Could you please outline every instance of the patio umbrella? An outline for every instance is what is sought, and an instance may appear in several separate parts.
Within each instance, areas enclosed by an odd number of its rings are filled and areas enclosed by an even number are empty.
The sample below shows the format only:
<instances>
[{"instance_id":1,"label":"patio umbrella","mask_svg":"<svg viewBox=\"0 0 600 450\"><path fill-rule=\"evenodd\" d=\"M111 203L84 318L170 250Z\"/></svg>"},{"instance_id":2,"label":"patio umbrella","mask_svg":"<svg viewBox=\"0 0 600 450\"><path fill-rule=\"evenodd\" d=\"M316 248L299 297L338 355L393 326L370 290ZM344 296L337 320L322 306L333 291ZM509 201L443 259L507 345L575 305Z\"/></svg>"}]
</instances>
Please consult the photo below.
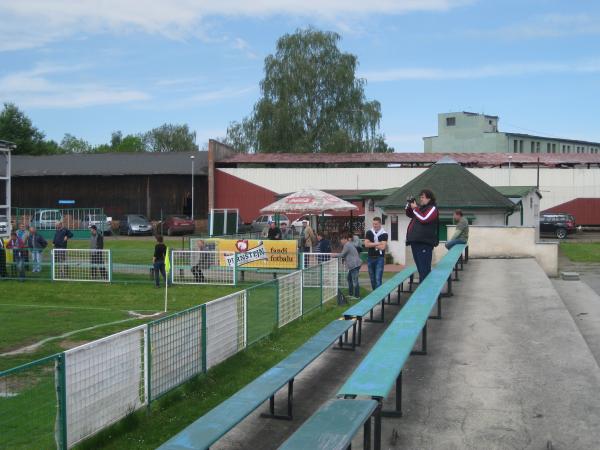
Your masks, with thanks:
<instances>
[{"instance_id":1,"label":"patio umbrella","mask_svg":"<svg viewBox=\"0 0 600 450\"><path fill-rule=\"evenodd\" d=\"M295 213L320 214L329 211L352 211L358 209L357 206L330 194L319 190L305 189L291 194L261 209L261 213L269 214L288 213Z\"/></svg>"}]
</instances>

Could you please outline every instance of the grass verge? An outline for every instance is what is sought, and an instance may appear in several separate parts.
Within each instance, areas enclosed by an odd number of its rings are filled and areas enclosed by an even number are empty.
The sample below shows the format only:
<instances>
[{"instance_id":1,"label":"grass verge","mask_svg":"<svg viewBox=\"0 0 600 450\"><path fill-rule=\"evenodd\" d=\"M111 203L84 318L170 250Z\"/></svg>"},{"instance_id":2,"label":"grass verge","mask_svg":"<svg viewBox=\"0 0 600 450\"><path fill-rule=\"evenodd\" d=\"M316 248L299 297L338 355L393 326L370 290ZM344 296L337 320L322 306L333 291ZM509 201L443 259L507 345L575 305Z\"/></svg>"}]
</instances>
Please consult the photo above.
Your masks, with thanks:
<instances>
[{"instance_id":1,"label":"grass verge","mask_svg":"<svg viewBox=\"0 0 600 450\"><path fill-rule=\"evenodd\" d=\"M574 262L600 262L600 242L590 243L581 243L561 242L560 248L564 255Z\"/></svg>"}]
</instances>

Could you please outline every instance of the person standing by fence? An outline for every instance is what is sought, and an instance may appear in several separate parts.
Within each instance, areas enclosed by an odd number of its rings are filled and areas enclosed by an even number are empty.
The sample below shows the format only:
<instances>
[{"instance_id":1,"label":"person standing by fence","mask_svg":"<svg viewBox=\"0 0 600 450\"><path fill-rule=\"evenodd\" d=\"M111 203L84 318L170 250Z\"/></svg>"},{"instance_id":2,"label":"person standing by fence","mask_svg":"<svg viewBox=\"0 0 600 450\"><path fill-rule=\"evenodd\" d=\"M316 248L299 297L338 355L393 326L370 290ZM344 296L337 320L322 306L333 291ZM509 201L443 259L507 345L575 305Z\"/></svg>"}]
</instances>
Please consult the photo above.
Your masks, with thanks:
<instances>
[{"instance_id":1,"label":"person standing by fence","mask_svg":"<svg viewBox=\"0 0 600 450\"><path fill-rule=\"evenodd\" d=\"M156 289L160 287L160 275L162 274L165 283L167 283L167 277L165 267L165 259L167 251L167 248L163 242L163 236L159 235L156 238L157 243L155 246L153 259L154 277Z\"/></svg>"},{"instance_id":2,"label":"person standing by fence","mask_svg":"<svg viewBox=\"0 0 600 450\"><path fill-rule=\"evenodd\" d=\"M32 225L29 229L29 234L26 242L26 246L30 249L31 253L32 265L32 273L41 273L42 264L42 254L43 250L47 247L47 242L43 236L37 233L37 229Z\"/></svg>"},{"instance_id":3,"label":"person standing by fence","mask_svg":"<svg viewBox=\"0 0 600 450\"><path fill-rule=\"evenodd\" d=\"M13 264L15 269L18 274L20 281L24 281L25 276L24 259L24 254L23 254L25 246L24 242L17 236L16 232L11 232L10 238L7 244L7 249L12 249L13 255Z\"/></svg>"},{"instance_id":4,"label":"person standing by fence","mask_svg":"<svg viewBox=\"0 0 600 450\"><path fill-rule=\"evenodd\" d=\"M206 248L204 240L197 240L195 251L200 252L196 254L198 259L197 258L196 264L192 266L191 271L194 277L195 283L205 283L205 277L203 271L209 267L209 262L208 260L212 254L205 252Z\"/></svg>"},{"instance_id":5,"label":"person standing by fence","mask_svg":"<svg viewBox=\"0 0 600 450\"><path fill-rule=\"evenodd\" d=\"M288 228L287 223L286 221L282 222L280 226L281 234L281 240L292 240L293 238L293 233L292 229Z\"/></svg>"},{"instance_id":6,"label":"person standing by fence","mask_svg":"<svg viewBox=\"0 0 600 450\"><path fill-rule=\"evenodd\" d=\"M66 250L68 246L68 239L72 238L73 236L72 232L68 229L64 227L62 221L56 222L56 230L53 239L53 244L54 248L59 250L56 254L55 258L54 263L58 263L59 272L62 277L66 276L65 270L66 270L65 264L66 260Z\"/></svg>"},{"instance_id":7,"label":"person standing by fence","mask_svg":"<svg viewBox=\"0 0 600 450\"><path fill-rule=\"evenodd\" d=\"M346 269L348 270L347 279L350 297L360 298L359 275L360 269L362 262L359 254L352 240L352 236L349 234L343 234L340 240L343 246L342 252L336 256L343 259Z\"/></svg>"},{"instance_id":8,"label":"person standing by fence","mask_svg":"<svg viewBox=\"0 0 600 450\"><path fill-rule=\"evenodd\" d=\"M24 270L29 271L29 253L27 249L27 243L29 235L28 231L25 226L24 222L19 223L19 228L16 233L18 238L23 242L25 248L22 250L22 254L24 266Z\"/></svg>"},{"instance_id":9,"label":"person standing by fence","mask_svg":"<svg viewBox=\"0 0 600 450\"><path fill-rule=\"evenodd\" d=\"M108 280L107 272L104 266L104 260L103 256L104 242L102 233L98 233L96 225L91 225L90 230L91 234L90 238L91 260L91 271L92 279Z\"/></svg>"},{"instance_id":10,"label":"person standing by fence","mask_svg":"<svg viewBox=\"0 0 600 450\"><path fill-rule=\"evenodd\" d=\"M419 195L419 205L414 198L408 200L405 210L406 214L411 220L408 226L406 238L406 244L411 246L413 257L419 273L419 283L421 283L431 271L433 248L439 244L438 229L439 231L439 215L434 194L430 189L423 189Z\"/></svg>"},{"instance_id":11,"label":"person standing by fence","mask_svg":"<svg viewBox=\"0 0 600 450\"><path fill-rule=\"evenodd\" d=\"M364 245L368 250L368 268L372 289L374 290L382 284L383 275L385 263L385 253L388 239L388 235L382 226L381 218L375 217L373 220L371 230L366 232Z\"/></svg>"},{"instance_id":12,"label":"person standing by fence","mask_svg":"<svg viewBox=\"0 0 600 450\"><path fill-rule=\"evenodd\" d=\"M303 231L302 231L304 239L304 252L307 253L313 252L313 250L316 244L317 238L313 230L308 221L303 221Z\"/></svg>"}]
</instances>

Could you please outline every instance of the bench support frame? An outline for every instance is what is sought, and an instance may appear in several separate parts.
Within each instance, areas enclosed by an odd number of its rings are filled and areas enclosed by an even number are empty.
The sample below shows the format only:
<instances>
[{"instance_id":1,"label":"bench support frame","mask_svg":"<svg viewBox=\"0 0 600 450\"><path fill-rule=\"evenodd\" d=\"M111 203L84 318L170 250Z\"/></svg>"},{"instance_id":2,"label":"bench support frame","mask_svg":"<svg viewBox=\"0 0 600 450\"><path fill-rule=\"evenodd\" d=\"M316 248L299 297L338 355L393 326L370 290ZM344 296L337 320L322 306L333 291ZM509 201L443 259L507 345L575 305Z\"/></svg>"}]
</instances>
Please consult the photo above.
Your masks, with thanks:
<instances>
[{"instance_id":1,"label":"bench support frame","mask_svg":"<svg viewBox=\"0 0 600 450\"><path fill-rule=\"evenodd\" d=\"M425 324L423 328L421 333L422 341L421 346L421 350L417 351L411 351L411 355L427 355L427 322L425 322Z\"/></svg>"},{"instance_id":2,"label":"bench support frame","mask_svg":"<svg viewBox=\"0 0 600 450\"><path fill-rule=\"evenodd\" d=\"M429 316L429 319L433 319L440 320L442 319L442 296L440 295L438 295L437 302L437 315L435 316Z\"/></svg>"},{"instance_id":3,"label":"bench support frame","mask_svg":"<svg viewBox=\"0 0 600 450\"><path fill-rule=\"evenodd\" d=\"M352 327L352 339L350 344L348 338L348 329L344 333L344 337L340 336L338 340L338 346L333 347L334 350L340 350L355 351L357 344L356 339L357 333L357 320L354 320ZM359 341L358 345L360 345Z\"/></svg>"},{"instance_id":4,"label":"bench support frame","mask_svg":"<svg viewBox=\"0 0 600 450\"><path fill-rule=\"evenodd\" d=\"M373 316L373 310L374 308L370 310L370 315L369 319L365 319L365 322L383 323L384 321L384 314L385 296L384 299L382 299L380 303L381 305L380 315L380 319L374 319Z\"/></svg>"},{"instance_id":5,"label":"bench support frame","mask_svg":"<svg viewBox=\"0 0 600 450\"><path fill-rule=\"evenodd\" d=\"M283 415L275 414L275 393L269 399L269 413L262 413L260 417L282 420L293 420L293 390L294 378L288 381L288 396L287 415Z\"/></svg>"}]
</instances>

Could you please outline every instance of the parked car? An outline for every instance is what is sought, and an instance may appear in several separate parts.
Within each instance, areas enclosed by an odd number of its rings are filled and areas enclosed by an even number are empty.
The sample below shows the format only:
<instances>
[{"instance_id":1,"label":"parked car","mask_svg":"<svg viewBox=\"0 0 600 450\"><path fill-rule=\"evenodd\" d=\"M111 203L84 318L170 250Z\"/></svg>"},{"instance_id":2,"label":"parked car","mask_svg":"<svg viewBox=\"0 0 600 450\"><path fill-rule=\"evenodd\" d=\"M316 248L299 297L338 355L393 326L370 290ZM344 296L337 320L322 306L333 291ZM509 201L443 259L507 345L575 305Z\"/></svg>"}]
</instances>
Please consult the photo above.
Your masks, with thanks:
<instances>
[{"instance_id":1,"label":"parked car","mask_svg":"<svg viewBox=\"0 0 600 450\"><path fill-rule=\"evenodd\" d=\"M271 222L275 222L275 216L271 215L263 215L258 217L251 223L252 231L258 232L262 232L267 225ZM285 214L279 214L279 222L280 224L285 222L288 226L290 222L288 218Z\"/></svg>"},{"instance_id":2,"label":"parked car","mask_svg":"<svg viewBox=\"0 0 600 450\"><path fill-rule=\"evenodd\" d=\"M307 220L310 224L310 217L309 215L305 215L300 217L296 220L291 223L291 228L295 231L293 232L299 233L302 229L302 222ZM329 214L324 214L323 216L327 217L331 217L333 215Z\"/></svg>"},{"instance_id":3,"label":"parked car","mask_svg":"<svg viewBox=\"0 0 600 450\"><path fill-rule=\"evenodd\" d=\"M41 210L36 212L33 217L30 221L30 225L35 227L39 230L54 230L56 227L56 223L63 220L63 217L61 211L57 209L47 209L45 210Z\"/></svg>"},{"instance_id":4,"label":"parked car","mask_svg":"<svg viewBox=\"0 0 600 450\"><path fill-rule=\"evenodd\" d=\"M194 221L192 221L189 217L182 215L170 215L157 225L157 230L162 234L166 234L170 236L177 234L189 234L194 233L195 229Z\"/></svg>"},{"instance_id":5,"label":"parked car","mask_svg":"<svg viewBox=\"0 0 600 450\"><path fill-rule=\"evenodd\" d=\"M96 226L98 231L103 233L104 235L108 235L112 234L112 218L108 217L103 214L87 214L82 223L82 228L88 228L94 225Z\"/></svg>"},{"instance_id":6,"label":"parked car","mask_svg":"<svg viewBox=\"0 0 600 450\"><path fill-rule=\"evenodd\" d=\"M559 239L565 239L568 235L576 232L575 218L572 215L564 213L554 213L552 214L542 214L540 217L540 233L545 234L551 233Z\"/></svg>"},{"instance_id":7,"label":"parked car","mask_svg":"<svg viewBox=\"0 0 600 450\"><path fill-rule=\"evenodd\" d=\"M9 234L8 233L8 220L6 215L0 215L0 236Z\"/></svg>"},{"instance_id":8,"label":"parked car","mask_svg":"<svg viewBox=\"0 0 600 450\"><path fill-rule=\"evenodd\" d=\"M119 225L119 234L126 234L130 236L135 235L152 235L153 233L152 225L146 217L142 215L126 215L121 218Z\"/></svg>"}]
</instances>

